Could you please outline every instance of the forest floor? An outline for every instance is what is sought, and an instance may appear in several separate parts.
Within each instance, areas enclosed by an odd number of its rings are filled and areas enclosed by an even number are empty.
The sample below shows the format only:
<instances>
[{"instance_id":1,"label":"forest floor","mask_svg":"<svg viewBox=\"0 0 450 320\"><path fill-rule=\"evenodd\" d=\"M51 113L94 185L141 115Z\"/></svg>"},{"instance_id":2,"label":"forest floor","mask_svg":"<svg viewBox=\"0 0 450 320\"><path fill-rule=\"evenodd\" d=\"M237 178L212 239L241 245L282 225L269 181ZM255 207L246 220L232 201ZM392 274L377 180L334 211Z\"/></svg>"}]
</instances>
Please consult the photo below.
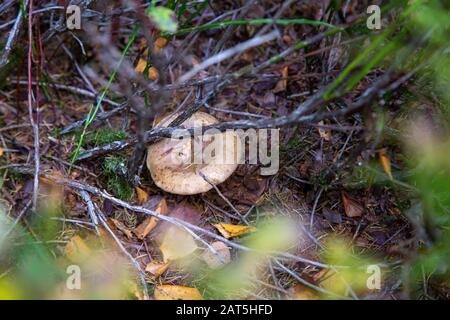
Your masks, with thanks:
<instances>
[{"instance_id":1,"label":"forest floor","mask_svg":"<svg viewBox=\"0 0 450 320\"><path fill-rule=\"evenodd\" d=\"M118 11L120 0L109 5L94 4L81 30L58 29L57 25L49 26L50 14L56 20L61 10L37 12L28 31L20 30L7 65L0 68L0 196L5 213L16 223L9 234L18 248L25 239L42 244L53 263L65 265L60 258L79 262L79 255L105 250L109 243L119 254L101 260L106 283L109 274L117 275L118 259L123 259L137 277L131 297L143 298L185 294L167 288L174 285L198 289L204 298L288 299L357 298L403 299L412 296L424 298L446 298L445 284L425 281L418 290L411 293L403 279L403 265L421 245L409 213L417 209L417 189L408 182L407 157L400 132L406 120L419 113L431 118L437 111L435 97L424 95L421 84L404 78L396 89L383 95L373 95L353 112L341 112L355 105L389 73L384 65L374 67L350 90L340 97L321 103L321 111L326 117L289 123L280 127L279 171L269 176L260 175L260 164L241 164L231 177L206 193L188 196L175 195L162 190L155 185L142 157L138 157L139 134L152 128L160 117L175 110L198 110L211 114L221 122L240 120L259 121L288 117L332 83L353 59L359 48L366 45L367 32L324 35L330 29L324 24L247 24L197 30L170 36L152 26L144 32L135 28L137 21L147 27L141 15ZM205 6L194 17L192 8L178 17L179 29L206 24L213 20L255 20L263 18L290 19L302 18L337 25L348 25L366 15L366 5L359 1L346 1L345 8L326 10L327 1L245 2L222 1ZM252 233L229 238L213 226L222 223L236 227L255 226L280 216L295 221L298 233L295 244L277 254L254 257L254 265L245 258ZM164 247L166 231L179 220L187 222L188 236L195 238L194 262L183 259L165 259L176 249ZM225 252L231 256L230 268L214 269L205 254L214 241L226 244ZM17 6L7 1L0 6L1 41L6 41L13 24L2 25L17 18ZM7 279L7 273L21 274L10 260L21 261L9 247L9 258L0 258L0 277ZM371 274L367 267L372 264L382 269L381 288L369 288L366 281ZM243 271L250 284L221 290L220 277L240 279ZM181 85L178 79L212 56L221 60L202 69ZM242 51L237 46L252 39L258 41L270 32L280 32L274 38ZM50 296L71 297L77 293L63 291L56 279ZM155 212L170 218L165 221L148 219ZM230 48L233 54L224 60L217 54ZM311 42L300 49L291 49L302 39ZM351 271L337 268L340 264L353 264ZM141 110L139 106L150 105L151 115ZM388 79L389 84L395 83L404 73ZM86 120L96 107L100 107L90 121ZM416 105L416 110L405 110L404 105ZM39 176L36 180L36 156L39 163ZM103 298L116 294L99 291ZM283 59L272 59L287 50ZM35 9L49 6L35 2ZM282 236L268 231L267 237ZM34 44L30 54L29 35ZM271 248L270 239L263 244ZM115 72L118 61L123 65ZM150 40L155 42L148 51Z\"/></svg>"}]
</instances>

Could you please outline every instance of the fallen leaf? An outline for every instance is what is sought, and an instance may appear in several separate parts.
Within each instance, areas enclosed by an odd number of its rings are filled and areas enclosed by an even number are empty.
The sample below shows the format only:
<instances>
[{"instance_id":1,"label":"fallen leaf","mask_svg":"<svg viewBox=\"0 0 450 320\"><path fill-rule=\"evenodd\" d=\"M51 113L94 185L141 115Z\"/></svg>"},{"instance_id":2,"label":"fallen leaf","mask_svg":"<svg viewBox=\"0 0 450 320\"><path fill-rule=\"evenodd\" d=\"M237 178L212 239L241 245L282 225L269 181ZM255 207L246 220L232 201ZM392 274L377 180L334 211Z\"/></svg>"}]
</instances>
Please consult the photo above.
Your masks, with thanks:
<instances>
[{"instance_id":1,"label":"fallen leaf","mask_svg":"<svg viewBox=\"0 0 450 320\"><path fill-rule=\"evenodd\" d=\"M152 261L146 265L145 271L148 272L156 277L158 277L167 270L170 264L170 263L163 262L161 261L156 261L154 260Z\"/></svg>"},{"instance_id":2,"label":"fallen leaf","mask_svg":"<svg viewBox=\"0 0 450 320\"><path fill-rule=\"evenodd\" d=\"M192 235L186 231L179 228L180 227L172 226L165 232L160 248L163 255L164 262L171 261L183 258L189 255L195 251L198 247Z\"/></svg>"},{"instance_id":3,"label":"fallen leaf","mask_svg":"<svg viewBox=\"0 0 450 320\"><path fill-rule=\"evenodd\" d=\"M144 73L145 70L147 66L147 61L145 59L141 58L138 62L135 68L135 71L138 73Z\"/></svg>"},{"instance_id":4,"label":"fallen leaf","mask_svg":"<svg viewBox=\"0 0 450 320\"><path fill-rule=\"evenodd\" d=\"M141 58L140 58L135 68L135 71L138 73L144 74L145 71L147 67L147 62L145 59ZM151 66L150 66L146 75L147 75L150 80L157 80L159 77L159 73L157 69L155 67Z\"/></svg>"},{"instance_id":5,"label":"fallen leaf","mask_svg":"<svg viewBox=\"0 0 450 320\"><path fill-rule=\"evenodd\" d=\"M391 164L389 156L388 157L386 148L384 148L380 150L379 155L380 162L385 172L392 181L393 178L391 168Z\"/></svg>"},{"instance_id":6,"label":"fallen leaf","mask_svg":"<svg viewBox=\"0 0 450 320\"><path fill-rule=\"evenodd\" d=\"M155 287L154 296L155 300L204 300L197 288L193 288L189 287L174 285L159 285Z\"/></svg>"},{"instance_id":7,"label":"fallen leaf","mask_svg":"<svg viewBox=\"0 0 450 320\"><path fill-rule=\"evenodd\" d=\"M295 284L293 287L289 288L288 292L288 299L291 300L318 300L319 296L311 289L301 284Z\"/></svg>"},{"instance_id":8,"label":"fallen leaf","mask_svg":"<svg viewBox=\"0 0 450 320\"><path fill-rule=\"evenodd\" d=\"M208 266L212 269L217 269L222 267L227 264L231 261L231 257L230 250L226 244L220 241L216 241L211 244L212 248L216 250L217 253L214 253L209 247L202 256L202 258Z\"/></svg>"},{"instance_id":9,"label":"fallen leaf","mask_svg":"<svg viewBox=\"0 0 450 320\"><path fill-rule=\"evenodd\" d=\"M345 191L342 191L341 194L345 212L348 217L359 217L363 215L364 209L362 205L357 201L349 196Z\"/></svg>"},{"instance_id":10,"label":"fallen leaf","mask_svg":"<svg viewBox=\"0 0 450 320\"><path fill-rule=\"evenodd\" d=\"M233 225L233 224L220 223L218 224L214 224L214 225L223 236L228 239L229 238L235 237L246 234L250 232L256 231L256 228L252 226Z\"/></svg>"},{"instance_id":11,"label":"fallen leaf","mask_svg":"<svg viewBox=\"0 0 450 320\"><path fill-rule=\"evenodd\" d=\"M4 152L4 150L1 146L0 148L0 157L3 156Z\"/></svg>"},{"instance_id":12,"label":"fallen leaf","mask_svg":"<svg viewBox=\"0 0 450 320\"><path fill-rule=\"evenodd\" d=\"M326 141L330 141L331 139L331 131L322 127L319 127L317 128L320 136L322 138ZM325 125L323 121L321 120L318 124L319 126L323 126Z\"/></svg>"},{"instance_id":13,"label":"fallen leaf","mask_svg":"<svg viewBox=\"0 0 450 320\"><path fill-rule=\"evenodd\" d=\"M65 247L64 251L67 258L71 260L72 261L77 262L81 260L83 260L91 254L91 250L84 240L79 236L77 235L73 237L72 237Z\"/></svg>"},{"instance_id":14,"label":"fallen leaf","mask_svg":"<svg viewBox=\"0 0 450 320\"><path fill-rule=\"evenodd\" d=\"M158 79L159 78L159 74L158 70L154 67L153 66L149 68L148 74L148 78L153 81Z\"/></svg>"},{"instance_id":15,"label":"fallen leaf","mask_svg":"<svg viewBox=\"0 0 450 320\"><path fill-rule=\"evenodd\" d=\"M159 53L166 45L168 41L166 38L160 37L156 39L154 43L154 49L156 53Z\"/></svg>"},{"instance_id":16,"label":"fallen leaf","mask_svg":"<svg viewBox=\"0 0 450 320\"><path fill-rule=\"evenodd\" d=\"M141 205L148 201L149 196L147 192L141 188L139 187L135 187L138 198L138 201L140 205Z\"/></svg>"},{"instance_id":17,"label":"fallen leaf","mask_svg":"<svg viewBox=\"0 0 450 320\"><path fill-rule=\"evenodd\" d=\"M124 234L126 235L126 237L130 239L133 238L132 231L131 233L130 229L125 226L121 221L114 219L111 218L111 220L116 228Z\"/></svg>"},{"instance_id":18,"label":"fallen leaf","mask_svg":"<svg viewBox=\"0 0 450 320\"><path fill-rule=\"evenodd\" d=\"M288 68L288 66L287 66L282 69L282 79L277 82L276 86L273 90L273 92L277 93L280 92L285 91L287 87Z\"/></svg>"},{"instance_id":19,"label":"fallen leaf","mask_svg":"<svg viewBox=\"0 0 450 320\"><path fill-rule=\"evenodd\" d=\"M155 217L146 217L144 221L137 227L135 228L134 232L139 239L143 239L155 228L158 223L158 219ZM163 215L167 214L168 210L167 204L165 199L159 196L156 196L149 199L144 205L144 207L157 212Z\"/></svg>"}]
</instances>

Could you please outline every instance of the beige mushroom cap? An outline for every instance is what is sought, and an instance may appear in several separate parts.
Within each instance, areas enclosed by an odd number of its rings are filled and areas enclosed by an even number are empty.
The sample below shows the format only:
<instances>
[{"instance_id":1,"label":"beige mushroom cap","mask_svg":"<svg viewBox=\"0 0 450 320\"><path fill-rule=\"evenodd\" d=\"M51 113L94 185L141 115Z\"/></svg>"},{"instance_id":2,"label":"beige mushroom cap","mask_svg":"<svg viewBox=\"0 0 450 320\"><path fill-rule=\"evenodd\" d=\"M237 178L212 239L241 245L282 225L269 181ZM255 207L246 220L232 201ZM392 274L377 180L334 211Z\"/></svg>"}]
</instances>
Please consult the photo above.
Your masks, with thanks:
<instances>
[{"instance_id":1,"label":"beige mushroom cap","mask_svg":"<svg viewBox=\"0 0 450 320\"><path fill-rule=\"evenodd\" d=\"M238 135L231 131L214 134L177 139L173 138L166 138L148 147L147 166L156 185L167 192L183 195L189 195L207 192L213 187L209 182L215 185L222 183L236 170L239 162L240 139ZM182 124L182 128L194 128L215 124L219 121L209 114L202 112L196 112ZM162 127L166 127L179 114L175 114L165 121Z\"/></svg>"}]
</instances>

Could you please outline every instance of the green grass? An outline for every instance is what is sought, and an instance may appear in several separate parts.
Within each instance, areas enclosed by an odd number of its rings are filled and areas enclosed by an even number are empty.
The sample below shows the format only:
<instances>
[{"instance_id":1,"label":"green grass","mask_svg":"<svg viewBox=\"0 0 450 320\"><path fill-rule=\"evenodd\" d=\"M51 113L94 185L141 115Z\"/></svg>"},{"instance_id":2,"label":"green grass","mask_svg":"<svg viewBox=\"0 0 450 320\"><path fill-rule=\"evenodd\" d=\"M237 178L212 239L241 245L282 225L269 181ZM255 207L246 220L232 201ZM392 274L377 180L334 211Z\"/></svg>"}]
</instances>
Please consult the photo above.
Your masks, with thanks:
<instances>
[{"instance_id":1,"label":"green grass","mask_svg":"<svg viewBox=\"0 0 450 320\"><path fill-rule=\"evenodd\" d=\"M138 31L138 27L135 27L126 46L123 51L120 58L119 62L110 76L106 87L102 90L98 100L95 106L91 103L90 109L86 117L84 124L83 130L78 141L76 149L72 156L71 161L73 163L75 162L78 156L84 140L88 128L93 121L94 121L102 102L106 95L112 83L115 79L118 71L126 55L134 41L136 37Z\"/></svg>"}]
</instances>

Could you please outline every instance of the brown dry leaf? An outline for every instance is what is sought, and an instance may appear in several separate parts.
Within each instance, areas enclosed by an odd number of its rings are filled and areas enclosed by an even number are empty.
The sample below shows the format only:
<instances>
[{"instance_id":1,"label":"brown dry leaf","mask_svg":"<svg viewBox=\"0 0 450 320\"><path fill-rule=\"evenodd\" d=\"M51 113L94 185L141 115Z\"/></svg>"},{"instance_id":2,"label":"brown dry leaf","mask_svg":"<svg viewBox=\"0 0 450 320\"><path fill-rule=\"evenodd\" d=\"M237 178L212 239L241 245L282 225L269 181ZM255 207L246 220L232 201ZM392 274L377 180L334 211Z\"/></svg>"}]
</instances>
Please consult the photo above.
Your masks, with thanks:
<instances>
[{"instance_id":1,"label":"brown dry leaf","mask_svg":"<svg viewBox=\"0 0 450 320\"><path fill-rule=\"evenodd\" d=\"M287 66L282 69L282 79L278 81L273 91L275 93L281 92L286 90L287 86L288 68L288 66Z\"/></svg>"},{"instance_id":2,"label":"brown dry leaf","mask_svg":"<svg viewBox=\"0 0 450 320\"><path fill-rule=\"evenodd\" d=\"M387 150L388 149L384 148L380 150L379 155L379 159L382 166L385 172L391 180L393 179L391 167L391 164L389 156L387 154Z\"/></svg>"},{"instance_id":3,"label":"brown dry leaf","mask_svg":"<svg viewBox=\"0 0 450 320\"><path fill-rule=\"evenodd\" d=\"M154 217L147 217L134 231L137 237L142 240L155 228L158 223L158 219ZM168 210L167 203L165 199L161 197L153 197L146 202L145 207L155 211L163 215L167 214Z\"/></svg>"},{"instance_id":4,"label":"brown dry leaf","mask_svg":"<svg viewBox=\"0 0 450 320\"><path fill-rule=\"evenodd\" d=\"M154 43L154 49L156 53L158 53L166 46L167 42L168 42L166 38L160 37L156 39Z\"/></svg>"},{"instance_id":5,"label":"brown dry leaf","mask_svg":"<svg viewBox=\"0 0 450 320\"><path fill-rule=\"evenodd\" d=\"M84 240L79 236L77 235L73 237L72 237L65 247L65 256L72 261L77 262L81 260L83 260L91 254L91 250Z\"/></svg>"},{"instance_id":6,"label":"brown dry leaf","mask_svg":"<svg viewBox=\"0 0 450 320\"><path fill-rule=\"evenodd\" d=\"M319 127L317 128L320 136L322 138L326 141L330 141L331 139L331 131L329 129L325 129L321 127ZM323 126L325 125L322 119L319 123L318 121L318 125Z\"/></svg>"},{"instance_id":7,"label":"brown dry leaf","mask_svg":"<svg viewBox=\"0 0 450 320\"><path fill-rule=\"evenodd\" d=\"M148 272L156 277L158 277L167 270L170 265L170 263L166 263L161 261L156 261L154 260L152 261L146 265L145 271Z\"/></svg>"},{"instance_id":8,"label":"brown dry leaf","mask_svg":"<svg viewBox=\"0 0 450 320\"><path fill-rule=\"evenodd\" d=\"M193 288L189 287L174 285L159 285L155 287L154 296L155 300L204 300L197 288Z\"/></svg>"},{"instance_id":9,"label":"brown dry leaf","mask_svg":"<svg viewBox=\"0 0 450 320\"><path fill-rule=\"evenodd\" d=\"M140 187L136 187L135 189L137 194L139 204L141 205L148 201L149 196L147 192L141 188Z\"/></svg>"},{"instance_id":10,"label":"brown dry leaf","mask_svg":"<svg viewBox=\"0 0 450 320\"><path fill-rule=\"evenodd\" d=\"M111 220L116 228L124 234L125 234L128 239L132 239L133 237L131 230L124 225L121 221L111 218Z\"/></svg>"},{"instance_id":11,"label":"brown dry leaf","mask_svg":"<svg viewBox=\"0 0 450 320\"><path fill-rule=\"evenodd\" d=\"M175 226L171 226L165 233L161 244L160 249L163 255L164 262L172 261L183 258L193 253L198 247L192 235L186 231L179 228Z\"/></svg>"},{"instance_id":12,"label":"brown dry leaf","mask_svg":"<svg viewBox=\"0 0 450 320\"><path fill-rule=\"evenodd\" d=\"M0 148L0 157L3 156L4 152L4 150L1 146Z\"/></svg>"},{"instance_id":13,"label":"brown dry leaf","mask_svg":"<svg viewBox=\"0 0 450 320\"><path fill-rule=\"evenodd\" d=\"M134 232L139 239L142 240L157 226L158 220L157 218L153 217L147 217L139 226L135 228Z\"/></svg>"},{"instance_id":14,"label":"brown dry leaf","mask_svg":"<svg viewBox=\"0 0 450 320\"><path fill-rule=\"evenodd\" d=\"M214 225L223 236L228 239L229 238L235 237L246 234L250 232L252 232L256 231L256 228L252 226L233 225L233 224L220 223L218 224L214 224Z\"/></svg>"},{"instance_id":15,"label":"brown dry leaf","mask_svg":"<svg viewBox=\"0 0 450 320\"><path fill-rule=\"evenodd\" d=\"M227 264L231 261L231 257L230 250L226 244L220 241L216 241L211 244L211 247L215 249L217 253L212 252L212 250L208 248L202 256L202 258L208 266L212 269L217 269L222 267Z\"/></svg>"},{"instance_id":16,"label":"brown dry leaf","mask_svg":"<svg viewBox=\"0 0 450 320\"><path fill-rule=\"evenodd\" d=\"M155 81L153 80L157 80L159 78L159 74L158 70L154 67L153 66L149 68L148 75L149 79Z\"/></svg>"},{"instance_id":17,"label":"brown dry leaf","mask_svg":"<svg viewBox=\"0 0 450 320\"><path fill-rule=\"evenodd\" d=\"M290 300L317 300L321 298L311 289L301 284L296 284L290 288L288 289L289 293L287 298Z\"/></svg>"},{"instance_id":18,"label":"brown dry leaf","mask_svg":"<svg viewBox=\"0 0 450 320\"><path fill-rule=\"evenodd\" d=\"M341 194L345 212L348 217L360 217L364 213L364 209L362 205L357 201L349 196L345 191L342 191Z\"/></svg>"}]
</instances>

